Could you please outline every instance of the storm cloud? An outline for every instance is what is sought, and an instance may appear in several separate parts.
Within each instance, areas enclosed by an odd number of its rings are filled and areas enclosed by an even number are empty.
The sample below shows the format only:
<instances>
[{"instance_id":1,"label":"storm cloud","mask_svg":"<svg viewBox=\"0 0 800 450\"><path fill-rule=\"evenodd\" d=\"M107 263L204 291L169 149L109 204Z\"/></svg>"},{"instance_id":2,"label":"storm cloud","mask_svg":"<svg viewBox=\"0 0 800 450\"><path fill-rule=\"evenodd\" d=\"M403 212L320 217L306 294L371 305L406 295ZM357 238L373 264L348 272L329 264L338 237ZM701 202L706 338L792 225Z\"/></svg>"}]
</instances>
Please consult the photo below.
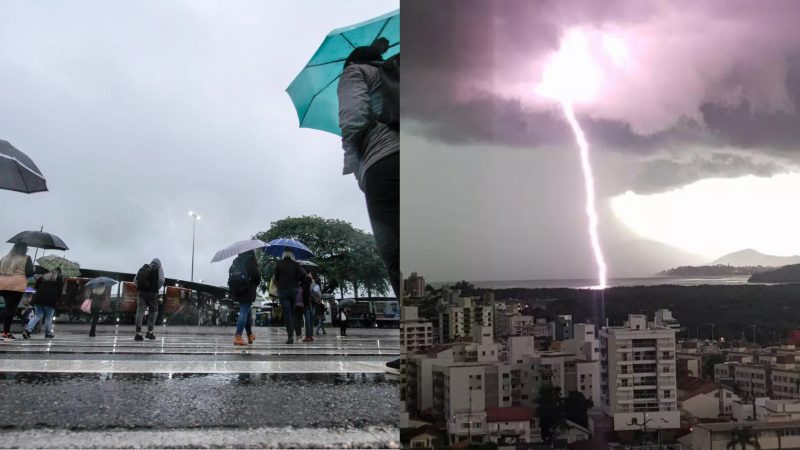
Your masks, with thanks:
<instances>
[{"instance_id":1,"label":"storm cloud","mask_svg":"<svg viewBox=\"0 0 800 450\"><path fill-rule=\"evenodd\" d=\"M663 1L508 1L504 2L411 0L404 3L404 14L416 20L403 22L406 59L404 92L403 117L421 123L424 136L449 143L479 142L529 148L562 148L573 139L556 106L533 94L547 60L558 48L563 34L578 29L599 46L600 35L612 35L628 44L628 62L618 67L599 58L604 71L601 94L592 101L575 107L594 147L608 151L627 152L646 163L655 157L677 154L683 149L701 144L709 149L730 148L773 154L780 160L796 159L800 153L800 119L797 108L800 91L800 30L795 25L800 18L800 9L792 1L775 1L767 8L754 1L667 2ZM705 158L710 175L724 173L716 158ZM675 187L685 180L678 176L673 182L659 181L662 187Z\"/></svg>"}]
</instances>

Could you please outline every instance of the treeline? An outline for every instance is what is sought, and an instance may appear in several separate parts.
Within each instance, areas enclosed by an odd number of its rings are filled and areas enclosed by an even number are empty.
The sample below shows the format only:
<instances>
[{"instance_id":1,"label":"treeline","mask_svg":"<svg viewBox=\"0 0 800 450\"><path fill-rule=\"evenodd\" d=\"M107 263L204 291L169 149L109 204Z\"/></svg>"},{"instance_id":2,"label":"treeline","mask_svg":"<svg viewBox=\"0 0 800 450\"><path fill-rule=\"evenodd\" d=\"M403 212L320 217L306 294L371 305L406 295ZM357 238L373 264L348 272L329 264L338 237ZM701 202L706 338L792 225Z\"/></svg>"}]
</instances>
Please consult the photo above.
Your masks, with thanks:
<instances>
[{"instance_id":1,"label":"treeline","mask_svg":"<svg viewBox=\"0 0 800 450\"><path fill-rule=\"evenodd\" d=\"M560 314L571 314L574 322L599 321L601 300L605 299L606 316L612 325L621 325L629 314L647 314L651 321L656 309L670 309L683 328L681 336L695 337L698 333L703 338L711 337L711 324L714 323L714 334L715 338L724 337L728 340L741 338L743 333L748 340L752 340L753 332L752 325L756 325L756 340L763 344L771 343L774 335L777 339L785 338L789 330L800 329L800 284L781 284L777 285L746 285L724 286L717 285L685 286L669 285L609 288L604 291L581 289L507 289L495 290L496 300L517 300L528 305L528 311L539 317L551 319Z\"/></svg>"},{"instance_id":2,"label":"treeline","mask_svg":"<svg viewBox=\"0 0 800 450\"><path fill-rule=\"evenodd\" d=\"M749 282L766 283L800 283L800 264L796 264L794 265L788 265L777 269L754 274L748 279Z\"/></svg>"},{"instance_id":3,"label":"treeline","mask_svg":"<svg viewBox=\"0 0 800 450\"><path fill-rule=\"evenodd\" d=\"M736 266L717 264L719 265L693 266L680 266L659 272L656 276L670 276L695 277L714 276L734 276L738 275L745 276L767 271L772 269L771 267L757 266Z\"/></svg>"}]
</instances>

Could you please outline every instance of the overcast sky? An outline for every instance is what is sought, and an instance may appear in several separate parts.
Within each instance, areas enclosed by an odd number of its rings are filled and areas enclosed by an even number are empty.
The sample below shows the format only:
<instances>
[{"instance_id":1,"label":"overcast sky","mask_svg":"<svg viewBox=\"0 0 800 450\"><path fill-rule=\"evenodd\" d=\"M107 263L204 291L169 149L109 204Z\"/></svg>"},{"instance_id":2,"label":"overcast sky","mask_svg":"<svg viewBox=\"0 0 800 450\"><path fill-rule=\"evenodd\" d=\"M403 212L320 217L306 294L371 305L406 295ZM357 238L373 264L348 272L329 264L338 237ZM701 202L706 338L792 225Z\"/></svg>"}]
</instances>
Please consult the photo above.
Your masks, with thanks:
<instances>
[{"instance_id":1,"label":"overcast sky","mask_svg":"<svg viewBox=\"0 0 800 450\"><path fill-rule=\"evenodd\" d=\"M342 152L338 136L299 127L296 112L285 90L331 29L356 23L398 8L399 0L348 0L344 2L314 1L104 1L6 1L0 2L0 136L30 156L46 176L50 192L28 195L0 190L3 213L0 223L0 236L12 236L18 231L42 227L62 237L71 249L65 255L90 268L135 272L141 264L159 256L169 277L189 279L191 266L192 222L188 210L198 211L195 278L216 284L226 283L228 262L209 264L215 251L268 228L271 222L288 216L313 215L347 220L360 229L371 230L363 196L352 176L341 176Z\"/></svg>"},{"instance_id":2,"label":"overcast sky","mask_svg":"<svg viewBox=\"0 0 800 450\"><path fill-rule=\"evenodd\" d=\"M646 276L675 265L707 263L726 253L747 248L780 255L800 253L800 215L794 205L800 192L798 169L800 66L800 8L793 1L773 1L767 9L758 1L559 1L404 0L402 29L404 44L402 198L402 268L407 275L412 269L435 281L588 278L595 274L584 211L584 187L574 138L557 105L535 94L545 69L571 32L584 37L599 74L596 80L598 94L574 106L590 142L597 183L600 233L612 276Z\"/></svg>"}]
</instances>

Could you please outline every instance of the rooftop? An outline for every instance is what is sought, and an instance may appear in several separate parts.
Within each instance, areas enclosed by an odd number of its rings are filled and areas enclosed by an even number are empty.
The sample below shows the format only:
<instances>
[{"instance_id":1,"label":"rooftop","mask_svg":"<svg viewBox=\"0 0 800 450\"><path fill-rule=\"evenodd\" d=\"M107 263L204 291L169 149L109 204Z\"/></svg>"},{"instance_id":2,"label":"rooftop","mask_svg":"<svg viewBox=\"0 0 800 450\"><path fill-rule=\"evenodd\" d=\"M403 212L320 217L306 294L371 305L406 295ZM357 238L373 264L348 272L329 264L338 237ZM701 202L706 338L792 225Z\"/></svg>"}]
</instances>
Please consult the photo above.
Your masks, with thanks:
<instances>
[{"instance_id":1,"label":"rooftop","mask_svg":"<svg viewBox=\"0 0 800 450\"><path fill-rule=\"evenodd\" d=\"M754 430L769 430L789 428L796 428L800 427L800 421L768 422L751 422L735 422L713 423L702 423L695 426L698 428L704 428L714 432L727 432L737 428L751 427Z\"/></svg>"},{"instance_id":2,"label":"rooftop","mask_svg":"<svg viewBox=\"0 0 800 450\"><path fill-rule=\"evenodd\" d=\"M486 408L487 422L504 422L527 421L531 421L534 417L534 412L531 408L523 406L515 406L511 407Z\"/></svg>"}]
</instances>

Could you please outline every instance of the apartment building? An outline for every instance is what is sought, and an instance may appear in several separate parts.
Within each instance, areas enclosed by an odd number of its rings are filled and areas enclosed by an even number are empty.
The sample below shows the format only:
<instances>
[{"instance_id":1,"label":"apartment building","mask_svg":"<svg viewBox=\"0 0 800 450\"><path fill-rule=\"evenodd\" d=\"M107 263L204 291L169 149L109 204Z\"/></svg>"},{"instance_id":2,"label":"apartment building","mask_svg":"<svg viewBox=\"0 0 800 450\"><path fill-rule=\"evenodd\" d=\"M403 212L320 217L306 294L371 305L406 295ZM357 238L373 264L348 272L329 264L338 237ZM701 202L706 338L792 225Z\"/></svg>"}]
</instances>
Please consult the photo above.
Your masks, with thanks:
<instances>
[{"instance_id":1,"label":"apartment building","mask_svg":"<svg viewBox=\"0 0 800 450\"><path fill-rule=\"evenodd\" d=\"M758 443L761 450L793 449L800 448L800 421L788 421L784 422L748 422L702 423L694 426L692 434L692 450L729 450L732 434L735 429L741 429L746 426L751 428L754 438Z\"/></svg>"},{"instance_id":2,"label":"apartment building","mask_svg":"<svg viewBox=\"0 0 800 450\"><path fill-rule=\"evenodd\" d=\"M405 398L408 380L407 375L408 368L407 361L408 354L412 354L420 351L424 351L432 347L433 343L433 323L426 321L419 320L417 307L402 307L400 329L400 374L401 398Z\"/></svg>"},{"instance_id":3,"label":"apartment building","mask_svg":"<svg viewBox=\"0 0 800 450\"><path fill-rule=\"evenodd\" d=\"M652 420L662 429L675 429L680 427L680 415L677 403L676 356L675 329L648 324L647 317L643 315L629 315L628 321L621 327L605 327L600 333L601 376L601 408L612 419L614 431L642 430L642 420Z\"/></svg>"},{"instance_id":4,"label":"apartment building","mask_svg":"<svg viewBox=\"0 0 800 450\"><path fill-rule=\"evenodd\" d=\"M474 297L464 297L454 294L459 291L443 291L442 304L446 310L439 314L439 342L445 343L454 341L462 337L471 335L473 324L491 327L494 334L494 309L493 296L490 304Z\"/></svg>"}]
</instances>

